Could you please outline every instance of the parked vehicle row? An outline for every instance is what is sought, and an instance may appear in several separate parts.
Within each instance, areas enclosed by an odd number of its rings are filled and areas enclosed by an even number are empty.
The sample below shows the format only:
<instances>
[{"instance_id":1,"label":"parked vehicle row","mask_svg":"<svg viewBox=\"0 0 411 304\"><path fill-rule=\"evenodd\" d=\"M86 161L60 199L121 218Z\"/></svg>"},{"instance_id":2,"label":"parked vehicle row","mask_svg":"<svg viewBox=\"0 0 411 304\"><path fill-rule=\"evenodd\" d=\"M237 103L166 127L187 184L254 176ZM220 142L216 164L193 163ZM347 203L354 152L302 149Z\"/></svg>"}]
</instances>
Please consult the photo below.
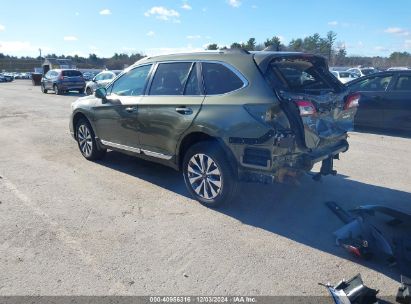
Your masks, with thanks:
<instances>
[{"instance_id":1,"label":"parked vehicle row","mask_svg":"<svg viewBox=\"0 0 411 304\"><path fill-rule=\"evenodd\" d=\"M339 154L348 150L347 130L351 129L358 102L358 94L348 94L347 89L330 74L325 59L314 55L292 53L224 51L158 56L141 60L118 76L108 86L98 88L94 95L81 98L72 104L70 130L83 156L89 160L95 160L103 157L107 149L120 151L164 164L182 172L188 190L198 201L207 206L214 207L231 199L238 180L267 183L275 181L283 182L289 178L296 178L304 172L310 171L315 163L322 162L321 175L334 174L333 161Z\"/></svg>"},{"instance_id":2,"label":"parked vehicle row","mask_svg":"<svg viewBox=\"0 0 411 304\"><path fill-rule=\"evenodd\" d=\"M13 74L9 73L0 73L0 82L10 82L14 80L14 78Z\"/></svg>"},{"instance_id":3,"label":"parked vehicle row","mask_svg":"<svg viewBox=\"0 0 411 304\"><path fill-rule=\"evenodd\" d=\"M41 79L41 89L44 94L51 90L56 94L63 94L72 91L77 91L82 94L86 92L87 96L93 94L96 89L108 85L121 71L110 71L106 70L101 72L96 75L92 72L81 73L80 71L71 69L54 69L47 72ZM91 79L88 82L87 79Z\"/></svg>"}]
</instances>

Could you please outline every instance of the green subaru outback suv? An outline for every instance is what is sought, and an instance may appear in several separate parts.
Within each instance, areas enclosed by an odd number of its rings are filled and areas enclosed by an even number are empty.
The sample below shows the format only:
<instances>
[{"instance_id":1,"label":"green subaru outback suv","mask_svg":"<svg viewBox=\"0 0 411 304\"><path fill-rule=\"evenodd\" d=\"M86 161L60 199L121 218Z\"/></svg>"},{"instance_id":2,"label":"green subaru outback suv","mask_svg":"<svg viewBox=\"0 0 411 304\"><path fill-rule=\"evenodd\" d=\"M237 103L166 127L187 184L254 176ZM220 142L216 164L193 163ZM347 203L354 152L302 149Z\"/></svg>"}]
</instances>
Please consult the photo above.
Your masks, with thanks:
<instances>
[{"instance_id":1,"label":"green subaru outback suv","mask_svg":"<svg viewBox=\"0 0 411 304\"><path fill-rule=\"evenodd\" d=\"M87 160L101 159L108 149L130 154L163 164L182 171L187 188L194 198L206 206L214 207L232 199L238 181L244 181L268 183L284 181L310 171L315 163L322 162L321 170L315 177L337 173L333 169L333 160L338 158L340 153L348 150L347 131L351 128L359 100L359 94L347 94L345 88L330 73L324 58L308 54L261 51L249 53L241 50L222 51L168 55L142 59L116 77L107 87L98 89L93 96L81 98L72 104L72 115L70 121L71 133L78 143L80 151Z\"/></svg>"}]
</instances>

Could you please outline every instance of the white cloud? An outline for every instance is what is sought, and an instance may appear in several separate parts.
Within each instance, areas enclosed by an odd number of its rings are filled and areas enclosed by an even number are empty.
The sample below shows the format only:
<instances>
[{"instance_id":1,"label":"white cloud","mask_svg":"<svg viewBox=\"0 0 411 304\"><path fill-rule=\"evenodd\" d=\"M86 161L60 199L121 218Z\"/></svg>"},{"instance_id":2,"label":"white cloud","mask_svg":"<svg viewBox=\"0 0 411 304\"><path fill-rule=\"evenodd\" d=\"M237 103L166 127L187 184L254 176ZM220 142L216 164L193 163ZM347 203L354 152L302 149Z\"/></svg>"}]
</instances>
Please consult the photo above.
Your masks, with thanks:
<instances>
[{"instance_id":1,"label":"white cloud","mask_svg":"<svg viewBox=\"0 0 411 304\"><path fill-rule=\"evenodd\" d=\"M228 4L233 7L237 8L241 5L241 1L237 0L228 0Z\"/></svg>"},{"instance_id":2,"label":"white cloud","mask_svg":"<svg viewBox=\"0 0 411 304\"><path fill-rule=\"evenodd\" d=\"M0 41L0 52L3 53L7 53L24 52L28 52L35 51L37 48L34 46L30 44L32 43L25 41Z\"/></svg>"},{"instance_id":3,"label":"white cloud","mask_svg":"<svg viewBox=\"0 0 411 304\"><path fill-rule=\"evenodd\" d=\"M256 5L252 5L251 8L253 9L257 9L259 7Z\"/></svg>"},{"instance_id":4,"label":"white cloud","mask_svg":"<svg viewBox=\"0 0 411 304\"><path fill-rule=\"evenodd\" d=\"M402 28L396 27L392 27L385 29L384 32L387 33L396 35L405 36L409 36L410 34L411 33L407 30Z\"/></svg>"},{"instance_id":5,"label":"white cloud","mask_svg":"<svg viewBox=\"0 0 411 304\"><path fill-rule=\"evenodd\" d=\"M150 37L151 37L155 36L155 32L154 31L150 31L145 34Z\"/></svg>"},{"instance_id":6,"label":"white cloud","mask_svg":"<svg viewBox=\"0 0 411 304\"><path fill-rule=\"evenodd\" d=\"M3 31L5 31L5 26L1 24L0 25L0 32Z\"/></svg>"},{"instance_id":7,"label":"white cloud","mask_svg":"<svg viewBox=\"0 0 411 304\"><path fill-rule=\"evenodd\" d=\"M137 51L137 49L132 47L123 47L122 50L128 52L133 52Z\"/></svg>"},{"instance_id":8,"label":"white cloud","mask_svg":"<svg viewBox=\"0 0 411 304\"><path fill-rule=\"evenodd\" d=\"M176 11L172 9L168 9L164 7L160 6L152 7L152 8L143 14L147 17L154 16L158 19L166 21L170 20L174 22L175 23L180 23L179 16L180 18L180 14Z\"/></svg>"},{"instance_id":9,"label":"white cloud","mask_svg":"<svg viewBox=\"0 0 411 304\"><path fill-rule=\"evenodd\" d=\"M189 35L185 37L188 39L193 40L197 39L201 39L201 36L199 35Z\"/></svg>"},{"instance_id":10,"label":"white cloud","mask_svg":"<svg viewBox=\"0 0 411 304\"><path fill-rule=\"evenodd\" d=\"M65 36L63 39L66 41L76 41L79 39L77 37L73 36Z\"/></svg>"},{"instance_id":11,"label":"white cloud","mask_svg":"<svg viewBox=\"0 0 411 304\"><path fill-rule=\"evenodd\" d=\"M77 12L76 11L75 16L79 16L80 14L81 13Z\"/></svg>"},{"instance_id":12,"label":"white cloud","mask_svg":"<svg viewBox=\"0 0 411 304\"><path fill-rule=\"evenodd\" d=\"M378 46L374 47L375 50L379 52L387 52L391 51L387 48L382 46Z\"/></svg>"},{"instance_id":13,"label":"white cloud","mask_svg":"<svg viewBox=\"0 0 411 304\"><path fill-rule=\"evenodd\" d=\"M188 3L184 3L181 7L183 9L188 10L192 10L192 8Z\"/></svg>"},{"instance_id":14,"label":"white cloud","mask_svg":"<svg viewBox=\"0 0 411 304\"><path fill-rule=\"evenodd\" d=\"M338 25L338 21L331 21L327 23L329 24L327 25L333 26L337 26Z\"/></svg>"},{"instance_id":15,"label":"white cloud","mask_svg":"<svg viewBox=\"0 0 411 304\"><path fill-rule=\"evenodd\" d=\"M104 9L100 11L99 14L102 15L111 15L111 11L108 9Z\"/></svg>"}]
</instances>

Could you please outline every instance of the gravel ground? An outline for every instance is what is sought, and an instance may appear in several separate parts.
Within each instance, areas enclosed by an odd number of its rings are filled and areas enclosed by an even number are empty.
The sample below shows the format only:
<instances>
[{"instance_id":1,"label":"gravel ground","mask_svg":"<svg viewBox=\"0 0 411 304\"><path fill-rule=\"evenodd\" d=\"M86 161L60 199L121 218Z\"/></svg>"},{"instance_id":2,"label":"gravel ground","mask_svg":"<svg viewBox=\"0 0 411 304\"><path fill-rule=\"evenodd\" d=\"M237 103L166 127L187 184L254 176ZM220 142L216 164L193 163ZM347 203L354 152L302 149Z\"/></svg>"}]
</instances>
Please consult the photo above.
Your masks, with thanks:
<instances>
[{"instance_id":1,"label":"gravel ground","mask_svg":"<svg viewBox=\"0 0 411 304\"><path fill-rule=\"evenodd\" d=\"M42 93L28 81L0 83L0 295L245 295L327 295L325 288L318 286L317 282L335 282L361 273L367 285L380 290L382 295L394 295L398 287L399 271L380 263L357 260L335 245L332 233L343 224L324 205L324 201L333 200L348 208L364 204L383 204L411 209L411 140L407 138L361 133L350 133L351 149L336 162L337 176L324 178L322 182L316 182L306 176L300 186L243 184L235 203L220 210L207 209L189 197L180 174L172 169L110 151L105 160L95 163L84 160L68 131L70 105L79 95L58 96Z\"/></svg>"}]
</instances>

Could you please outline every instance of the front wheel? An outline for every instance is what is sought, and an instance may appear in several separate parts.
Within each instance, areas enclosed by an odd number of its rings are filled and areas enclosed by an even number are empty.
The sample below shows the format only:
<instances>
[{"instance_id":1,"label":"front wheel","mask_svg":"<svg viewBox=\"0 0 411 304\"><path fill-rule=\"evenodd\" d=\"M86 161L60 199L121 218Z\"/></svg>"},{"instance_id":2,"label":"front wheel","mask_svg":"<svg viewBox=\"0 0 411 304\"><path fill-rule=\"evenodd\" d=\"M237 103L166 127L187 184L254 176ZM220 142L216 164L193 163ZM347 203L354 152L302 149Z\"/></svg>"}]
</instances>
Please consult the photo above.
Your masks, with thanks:
<instances>
[{"instance_id":1,"label":"front wheel","mask_svg":"<svg viewBox=\"0 0 411 304\"><path fill-rule=\"evenodd\" d=\"M92 128L89 122L85 119L80 119L76 127L76 137L80 151L85 158L89 160L97 160L103 158L106 152L106 149L102 149L98 146L96 142L94 133Z\"/></svg>"},{"instance_id":2,"label":"front wheel","mask_svg":"<svg viewBox=\"0 0 411 304\"><path fill-rule=\"evenodd\" d=\"M89 87L87 87L86 91L86 95L92 95L93 94L93 90Z\"/></svg>"},{"instance_id":3,"label":"front wheel","mask_svg":"<svg viewBox=\"0 0 411 304\"><path fill-rule=\"evenodd\" d=\"M41 91L46 94L48 91L45 87L45 86L43 83L41 86Z\"/></svg>"},{"instance_id":4,"label":"front wheel","mask_svg":"<svg viewBox=\"0 0 411 304\"><path fill-rule=\"evenodd\" d=\"M186 186L193 197L202 204L208 207L215 208L225 203L229 203L233 198L237 182L224 151L217 144L210 142L202 142L192 146L185 155L183 163L183 173Z\"/></svg>"}]
</instances>

